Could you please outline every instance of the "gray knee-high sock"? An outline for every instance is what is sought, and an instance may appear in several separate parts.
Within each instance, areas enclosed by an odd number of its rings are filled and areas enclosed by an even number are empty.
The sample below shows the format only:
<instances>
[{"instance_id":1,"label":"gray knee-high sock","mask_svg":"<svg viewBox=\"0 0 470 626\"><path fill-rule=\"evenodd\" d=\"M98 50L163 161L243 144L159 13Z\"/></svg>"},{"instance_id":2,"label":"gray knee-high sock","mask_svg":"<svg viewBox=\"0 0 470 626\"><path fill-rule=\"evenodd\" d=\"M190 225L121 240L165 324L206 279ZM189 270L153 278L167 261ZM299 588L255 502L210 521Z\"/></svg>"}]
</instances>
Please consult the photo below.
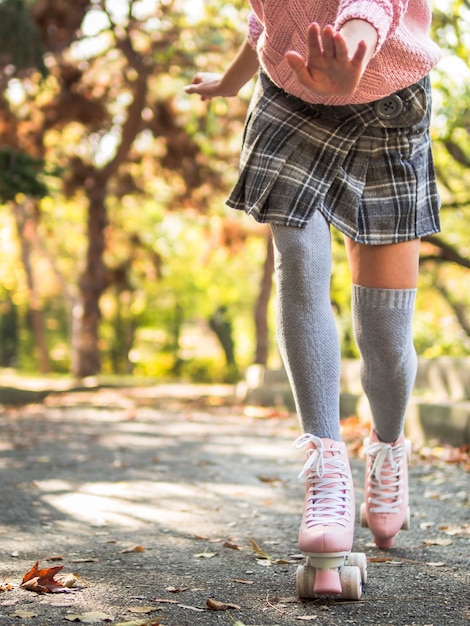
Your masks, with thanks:
<instances>
[{"instance_id":1,"label":"gray knee-high sock","mask_svg":"<svg viewBox=\"0 0 470 626\"><path fill-rule=\"evenodd\" d=\"M275 265L277 288L277 334L279 347L290 382L303 432L325 438L340 440L339 408L340 348L330 298L331 246L329 226L318 210L305 228L272 225L275 254Z\"/></svg>"},{"instance_id":2,"label":"gray knee-high sock","mask_svg":"<svg viewBox=\"0 0 470 626\"><path fill-rule=\"evenodd\" d=\"M406 410L415 380L417 368L417 357L413 342L412 323L416 289L394 290L370 288L353 285L352 304L354 332L362 359L361 374L363 388L368 398L372 413L373 427L380 439L385 442L394 442L403 430Z\"/></svg>"}]
</instances>

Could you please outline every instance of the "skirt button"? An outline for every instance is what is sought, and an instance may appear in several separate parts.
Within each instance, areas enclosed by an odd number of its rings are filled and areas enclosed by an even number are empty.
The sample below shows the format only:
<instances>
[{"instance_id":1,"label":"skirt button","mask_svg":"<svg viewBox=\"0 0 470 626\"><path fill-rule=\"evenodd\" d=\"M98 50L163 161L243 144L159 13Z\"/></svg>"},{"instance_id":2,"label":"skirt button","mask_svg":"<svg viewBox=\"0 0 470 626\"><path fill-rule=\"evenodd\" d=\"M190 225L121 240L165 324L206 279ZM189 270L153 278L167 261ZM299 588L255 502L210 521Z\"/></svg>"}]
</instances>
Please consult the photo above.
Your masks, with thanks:
<instances>
[{"instance_id":1,"label":"skirt button","mask_svg":"<svg viewBox=\"0 0 470 626\"><path fill-rule=\"evenodd\" d=\"M374 109L376 114L380 119L389 120L397 118L402 112L404 107L402 99L396 94L391 95L386 97L379 100L374 103Z\"/></svg>"}]
</instances>

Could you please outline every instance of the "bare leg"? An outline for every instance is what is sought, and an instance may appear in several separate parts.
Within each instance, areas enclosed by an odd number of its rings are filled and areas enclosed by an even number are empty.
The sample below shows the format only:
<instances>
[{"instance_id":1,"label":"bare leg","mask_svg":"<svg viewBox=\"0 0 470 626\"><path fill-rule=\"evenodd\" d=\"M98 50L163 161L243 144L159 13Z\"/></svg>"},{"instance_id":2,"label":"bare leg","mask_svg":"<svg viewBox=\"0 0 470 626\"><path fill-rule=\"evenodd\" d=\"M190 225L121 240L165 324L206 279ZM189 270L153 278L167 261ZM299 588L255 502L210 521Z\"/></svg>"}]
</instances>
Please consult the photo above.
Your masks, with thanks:
<instances>
[{"instance_id":1,"label":"bare leg","mask_svg":"<svg viewBox=\"0 0 470 626\"><path fill-rule=\"evenodd\" d=\"M346 247L353 284L365 287L388 289L412 289L416 288L418 276L420 241L414 240L404 243L376 246L359 244L345 237Z\"/></svg>"}]
</instances>

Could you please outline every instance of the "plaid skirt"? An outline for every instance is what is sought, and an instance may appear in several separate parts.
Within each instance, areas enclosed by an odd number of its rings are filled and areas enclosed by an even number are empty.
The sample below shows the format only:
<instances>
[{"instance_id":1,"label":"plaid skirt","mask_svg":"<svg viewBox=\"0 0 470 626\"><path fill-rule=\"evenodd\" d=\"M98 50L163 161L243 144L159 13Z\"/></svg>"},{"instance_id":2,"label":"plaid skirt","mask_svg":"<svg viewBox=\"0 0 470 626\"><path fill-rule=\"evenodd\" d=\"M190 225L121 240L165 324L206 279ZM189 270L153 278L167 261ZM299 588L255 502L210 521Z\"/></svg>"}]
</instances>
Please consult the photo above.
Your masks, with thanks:
<instances>
[{"instance_id":1,"label":"plaid skirt","mask_svg":"<svg viewBox=\"0 0 470 626\"><path fill-rule=\"evenodd\" d=\"M432 156L429 130L431 99L429 77L380 101L359 105L331 106L309 104L286 93L273 84L266 75L260 74L246 123L241 156L239 178L227 201L228 206L245 211L258 221L301 227L305 226L315 210L319 210L329 222L350 238L360 243L373 244L397 243L422 237L439 231L439 199Z\"/></svg>"}]
</instances>

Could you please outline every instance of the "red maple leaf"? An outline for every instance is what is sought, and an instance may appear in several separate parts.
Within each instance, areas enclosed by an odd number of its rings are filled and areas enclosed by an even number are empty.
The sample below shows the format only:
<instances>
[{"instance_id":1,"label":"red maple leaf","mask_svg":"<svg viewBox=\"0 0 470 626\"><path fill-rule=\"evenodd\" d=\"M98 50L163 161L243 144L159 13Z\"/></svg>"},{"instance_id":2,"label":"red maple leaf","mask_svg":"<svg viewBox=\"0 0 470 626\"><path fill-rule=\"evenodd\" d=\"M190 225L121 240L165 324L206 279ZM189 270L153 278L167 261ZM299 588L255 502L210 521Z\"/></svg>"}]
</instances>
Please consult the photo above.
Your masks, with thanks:
<instances>
[{"instance_id":1,"label":"red maple leaf","mask_svg":"<svg viewBox=\"0 0 470 626\"><path fill-rule=\"evenodd\" d=\"M38 568L39 563L37 561L30 570L24 575L21 586L23 588L41 593L56 593L64 590L64 585L54 579L54 577L63 567L62 565L49 568L41 569Z\"/></svg>"}]
</instances>

